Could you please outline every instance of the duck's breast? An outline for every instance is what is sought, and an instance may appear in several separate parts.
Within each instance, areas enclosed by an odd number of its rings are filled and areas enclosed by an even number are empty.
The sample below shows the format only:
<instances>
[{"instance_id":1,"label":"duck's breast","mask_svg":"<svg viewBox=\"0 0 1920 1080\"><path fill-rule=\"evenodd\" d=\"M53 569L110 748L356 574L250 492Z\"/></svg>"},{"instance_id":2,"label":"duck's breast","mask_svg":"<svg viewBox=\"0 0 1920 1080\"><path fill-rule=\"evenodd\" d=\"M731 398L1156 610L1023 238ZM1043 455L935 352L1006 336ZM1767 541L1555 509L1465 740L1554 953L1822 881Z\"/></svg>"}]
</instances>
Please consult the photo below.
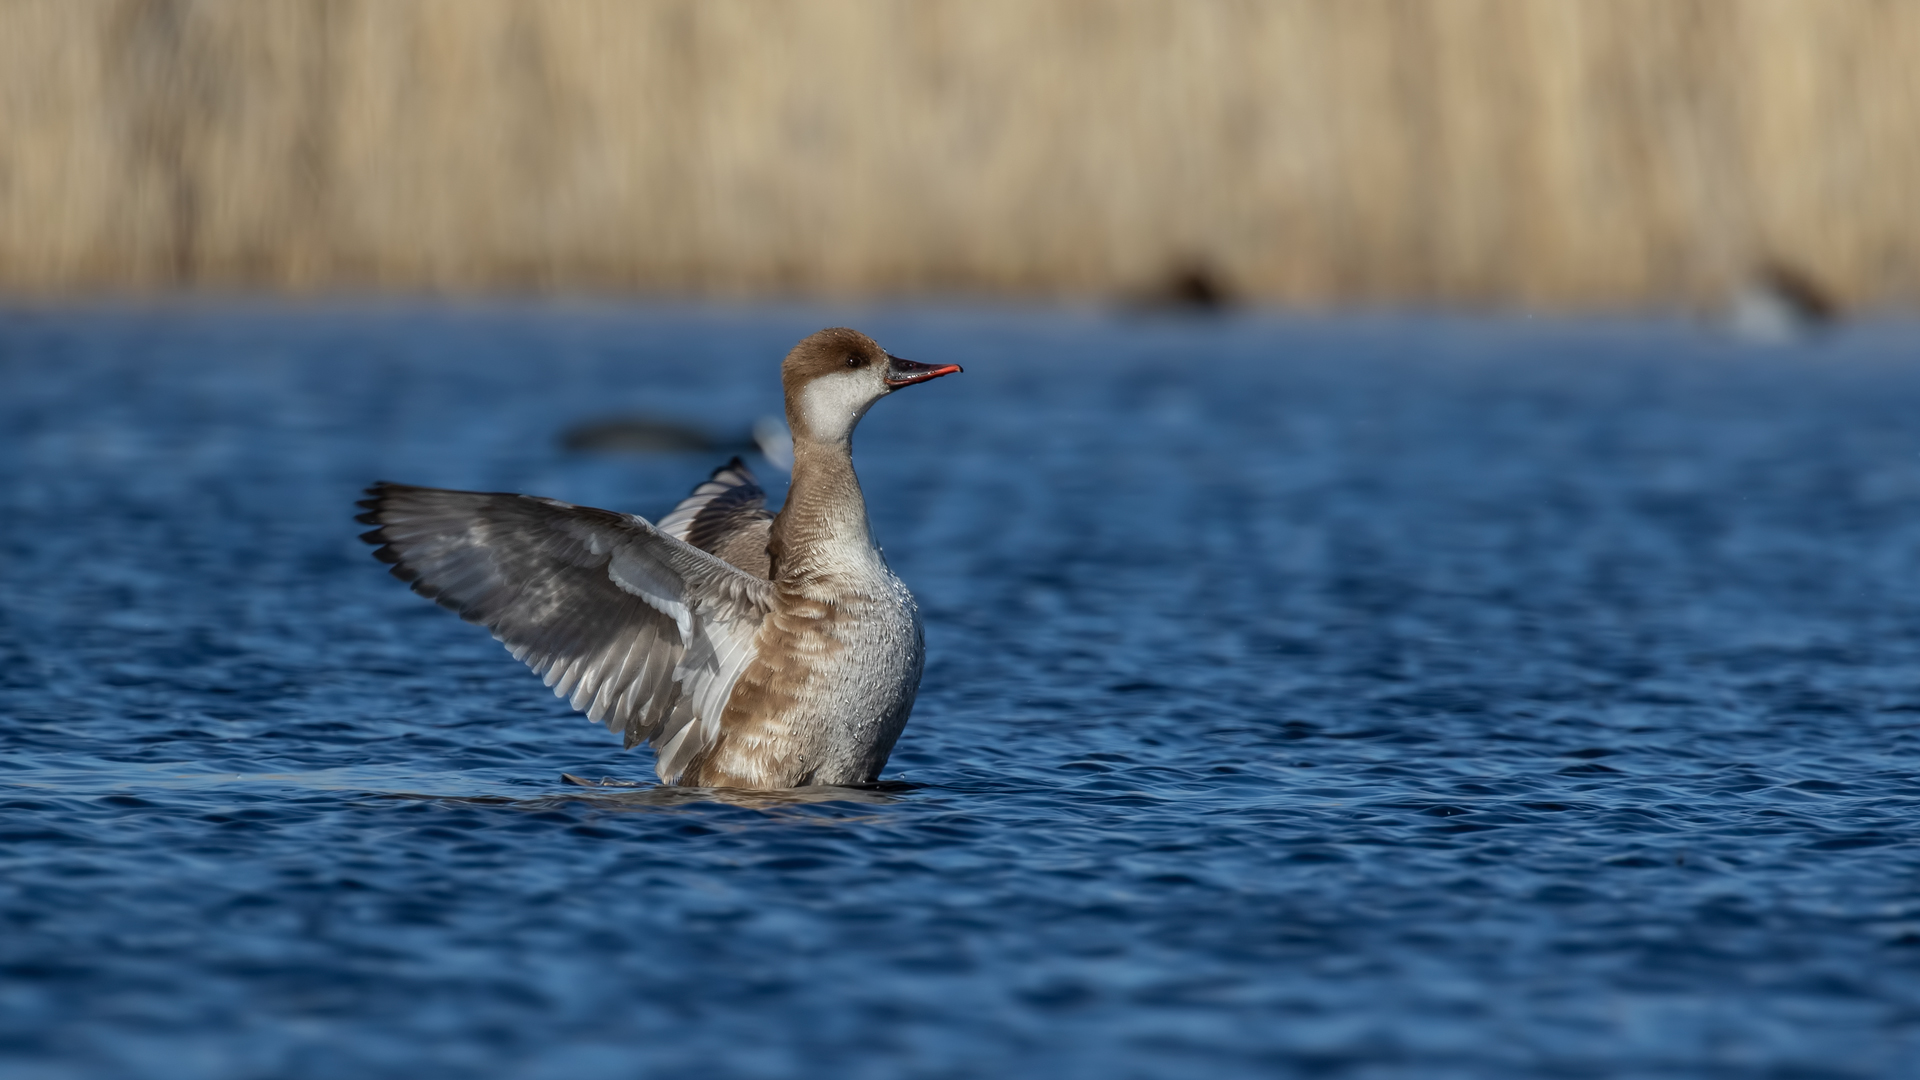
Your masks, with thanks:
<instances>
[{"instance_id":1,"label":"duck's breast","mask_svg":"<svg viewBox=\"0 0 1920 1080\"><path fill-rule=\"evenodd\" d=\"M722 734L707 762L682 782L719 786L779 787L867 782L877 779L911 711L924 663L924 638L917 605L908 589L881 564L878 573L857 580L784 587L761 629L754 660L737 683L722 722Z\"/></svg>"}]
</instances>

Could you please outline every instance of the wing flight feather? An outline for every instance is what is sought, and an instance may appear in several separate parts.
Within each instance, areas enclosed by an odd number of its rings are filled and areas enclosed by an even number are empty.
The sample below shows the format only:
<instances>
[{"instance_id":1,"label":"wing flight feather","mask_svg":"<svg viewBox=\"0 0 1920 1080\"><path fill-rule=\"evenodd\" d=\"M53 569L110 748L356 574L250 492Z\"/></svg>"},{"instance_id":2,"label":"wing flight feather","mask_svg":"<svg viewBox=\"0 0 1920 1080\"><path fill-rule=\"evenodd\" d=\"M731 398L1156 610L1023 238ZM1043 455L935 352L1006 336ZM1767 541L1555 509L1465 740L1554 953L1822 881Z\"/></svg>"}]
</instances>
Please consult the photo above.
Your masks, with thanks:
<instances>
[{"instance_id":1,"label":"wing flight feather","mask_svg":"<svg viewBox=\"0 0 1920 1080\"><path fill-rule=\"evenodd\" d=\"M765 509L767 495L743 461L736 456L697 487L657 524L660 531L715 555L760 579L770 577L770 561L766 551L773 515Z\"/></svg>"},{"instance_id":2,"label":"wing flight feather","mask_svg":"<svg viewBox=\"0 0 1920 1080\"><path fill-rule=\"evenodd\" d=\"M363 535L396 576L468 621L484 625L574 708L623 735L629 747L645 739L655 744L659 776L671 784L712 742L734 683L754 654L754 638L772 599L769 583L639 518L525 495L455 491L382 483L369 488L360 521L377 527Z\"/></svg>"}]
</instances>

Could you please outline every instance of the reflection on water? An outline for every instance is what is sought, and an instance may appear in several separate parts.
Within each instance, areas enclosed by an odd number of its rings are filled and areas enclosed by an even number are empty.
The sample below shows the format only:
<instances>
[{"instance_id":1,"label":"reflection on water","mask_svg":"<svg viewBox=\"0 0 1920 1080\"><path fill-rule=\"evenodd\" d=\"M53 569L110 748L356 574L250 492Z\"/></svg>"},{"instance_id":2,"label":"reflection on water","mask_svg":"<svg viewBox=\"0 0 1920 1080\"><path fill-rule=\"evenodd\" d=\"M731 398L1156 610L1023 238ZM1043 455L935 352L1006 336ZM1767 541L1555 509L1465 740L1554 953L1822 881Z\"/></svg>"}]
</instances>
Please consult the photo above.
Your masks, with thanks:
<instances>
[{"instance_id":1,"label":"reflection on water","mask_svg":"<svg viewBox=\"0 0 1920 1080\"><path fill-rule=\"evenodd\" d=\"M1908 1076L1920 1044L1920 372L1908 327L1863 325L1764 350L1673 324L1154 318L1042 313L205 308L43 311L0 315L0 1023L6 1075L110 1077L558 1076ZM855 453L889 560L922 599L931 656L919 705L879 786L775 793L700 792L599 781L650 776L650 760L569 711L491 640L391 581L357 540L352 504L369 479L533 493L658 515L718 463L702 453L569 454L559 436L594 416L659 416L701 431L740 431L779 407L776 359L806 331L849 321L918 360L965 363L968 375L885 403L864 421Z\"/></svg>"},{"instance_id":2,"label":"reflection on water","mask_svg":"<svg viewBox=\"0 0 1920 1080\"><path fill-rule=\"evenodd\" d=\"M743 808L772 810L789 807L829 804L889 805L898 801L900 796L921 786L896 780L857 785L821 785L773 790L685 787L602 780L593 784L577 782L580 792L504 801L531 807L548 807L571 801L599 809L617 810L688 806L713 802Z\"/></svg>"}]
</instances>

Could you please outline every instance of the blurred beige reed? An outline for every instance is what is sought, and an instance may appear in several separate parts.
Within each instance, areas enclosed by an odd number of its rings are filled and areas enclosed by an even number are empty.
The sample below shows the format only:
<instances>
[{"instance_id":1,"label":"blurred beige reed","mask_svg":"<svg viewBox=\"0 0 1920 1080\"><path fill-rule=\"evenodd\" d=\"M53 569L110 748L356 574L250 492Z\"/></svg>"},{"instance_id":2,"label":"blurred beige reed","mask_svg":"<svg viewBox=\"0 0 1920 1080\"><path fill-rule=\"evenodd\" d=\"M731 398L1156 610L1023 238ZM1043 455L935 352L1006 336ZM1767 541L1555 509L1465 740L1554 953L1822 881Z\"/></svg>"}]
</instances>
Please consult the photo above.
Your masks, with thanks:
<instances>
[{"instance_id":1,"label":"blurred beige reed","mask_svg":"<svg viewBox=\"0 0 1920 1080\"><path fill-rule=\"evenodd\" d=\"M1245 297L1284 303L1468 303L1575 307L1688 304L1719 295L1761 264L1788 263L1852 306L1909 303L1920 288L1920 4L1905 0L166 0L0 0L0 288L19 295L97 290L620 291L707 295L1124 295L1188 266L1205 267Z\"/></svg>"}]
</instances>

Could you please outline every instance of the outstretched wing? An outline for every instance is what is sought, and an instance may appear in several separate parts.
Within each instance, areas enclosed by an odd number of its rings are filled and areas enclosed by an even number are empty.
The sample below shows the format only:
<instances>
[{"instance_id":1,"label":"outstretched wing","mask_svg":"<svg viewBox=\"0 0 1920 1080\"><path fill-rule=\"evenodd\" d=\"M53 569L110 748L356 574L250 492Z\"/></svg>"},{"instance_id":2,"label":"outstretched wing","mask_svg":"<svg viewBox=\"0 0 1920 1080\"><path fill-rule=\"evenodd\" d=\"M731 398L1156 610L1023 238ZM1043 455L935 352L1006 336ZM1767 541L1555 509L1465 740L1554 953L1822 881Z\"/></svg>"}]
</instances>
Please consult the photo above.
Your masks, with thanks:
<instances>
[{"instance_id":1,"label":"outstretched wing","mask_svg":"<svg viewBox=\"0 0 1920 1080\"><path fill-rule=\"evenodd\" d=\"M766 494L744 462L737 456L716 471L658 523L658 530L717 556L748 573L764 580L770 576L770 562L767 549L773 515L765 509Z\"/></svg>"},{"instance_id":2,"label":"outstretched wing","mask_svg":"<svg viewBox=\"0 0 1920 1080\"><path fill-rule=\"evenodd\" d=\"M363 536L413 589L489 630L575 708L623 735L629 747L646 738L658 751L657 772L671 783L712 743L733 684L753 656L755 635L772 599L769 584L632 516L517 494L465 492L382 483L369 488L359 520L377 527Z\"/></svg>"}]
</instances>

